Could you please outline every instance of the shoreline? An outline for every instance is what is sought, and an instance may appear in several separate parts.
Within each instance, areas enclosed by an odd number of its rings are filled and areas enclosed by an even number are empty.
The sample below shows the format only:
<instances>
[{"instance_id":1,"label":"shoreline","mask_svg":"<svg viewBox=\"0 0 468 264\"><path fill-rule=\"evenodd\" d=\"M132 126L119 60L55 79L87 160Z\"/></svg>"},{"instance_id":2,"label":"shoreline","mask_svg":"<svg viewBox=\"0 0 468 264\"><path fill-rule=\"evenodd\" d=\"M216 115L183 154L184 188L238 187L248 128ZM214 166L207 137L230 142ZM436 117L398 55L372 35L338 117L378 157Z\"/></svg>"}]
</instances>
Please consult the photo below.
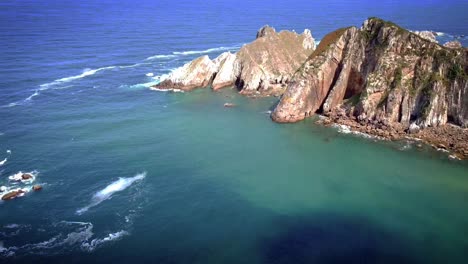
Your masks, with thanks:
<instances>
[{"instance_id":1,"label":"shoreline","mask_svg":"<svg viewBox=\"0 0 468 264\"><path fill-rule=\"evenodd\" d=\"M344 126L352 132L365 134L374 137L379 140L397 141L406 139L426 144L439 151L443 151L448 153L450 159L468 160L468 129L464 128L448 123L445 125L437 127L428 127L412 133L400 123L387 123L380 121L358 120L343 113L328 113L325 115L320 115L320 119L315 122L325 126Z\"/></svg>"}]
</instances>

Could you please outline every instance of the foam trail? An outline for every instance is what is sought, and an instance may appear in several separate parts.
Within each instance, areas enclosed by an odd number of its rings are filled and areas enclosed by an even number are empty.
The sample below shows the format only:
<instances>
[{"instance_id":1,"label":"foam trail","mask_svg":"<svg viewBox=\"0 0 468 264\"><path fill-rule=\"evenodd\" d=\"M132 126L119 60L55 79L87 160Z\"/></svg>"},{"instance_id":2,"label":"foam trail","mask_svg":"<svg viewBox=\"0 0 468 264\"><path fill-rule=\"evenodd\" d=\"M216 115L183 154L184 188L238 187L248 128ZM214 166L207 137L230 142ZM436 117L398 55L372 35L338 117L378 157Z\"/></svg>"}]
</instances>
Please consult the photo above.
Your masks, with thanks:
<instances>
[{"instance_id":1,"label":"foam trail","mask_svg":"<svg viewBox=\"0 0 468 264\"><path fill-rule=\"evenodd\" d=\"M219 51L225 51L238 49L241 47L239 46L232 46L230 47L224 47L212 48L204 50L196 51L189 51L177 52L173 52L174 55L187 55L202 54L214 52Z\"/></svg>"},{"instance_id":2,"label":"foam trail","mask_svg":"<svg viewBox=\"0 0 468 264\"><path fill-rule=\"evenodd\" d=\"M138 63L130 65L117 66L121 69L132 68L144 65L148 65L151 63Z\"/></svg>"},{"instance_id":3,"label":"foam trail","mask_svg":"<svg viewBox=\"0 0 468 264\"><path fill-rule=\"evenodd\" d=\"M156 55L148 57L145 60L163 59L166 59L178 57L176 55L172 54L170 55Z\"/></svg>"},{"instance_id":4,"label":"foam trail","mask_svg":"<svg viewBox=\"0 0 468 264\"><path fill-rule=\"evenodd\" d=\"M167 59L174 58L178 56L183 55L181 56L188 55L203 54L210 53L220 51L224 51L235 50L239 49L242 45L236 45L237 46L211 48L204 50L182 51L183 52L172 52L172 54L164 55L156 55L146 58L146 60L163 59Z\"/></svg>"},{"instance_id":5,"label":"foam trail","mask_svg":"<svg viewBox=\"0 0 468 264\"><path fill-rule=\"evenodd\" d=\"M127 178L120 178L98 192L92 197L91 202L88 206L82 208L76 211L76 214L81 215L92 207L93 207L110 198L115 193L123 190L127 188L137 181L144 179L146 176L146 171L133 177Z\"/></svg>"},{"instance_id":6,"label":"foam trail","mask_svg":"<svg viewBox=\"0 0 468 264\"><path fill-rule=\"evenodd\" d=\"M73 76L63 78L55 80L52 82L40 85L41 89L39 90L44 90L50 88L48 87L53 86L65 83L82 78L93 75L98 72L100 71L112 69L116 68L116 66L106 66L108 67L104 67L96 69L85 69L81 74Z\"/></svg>"},{"instance_id":7,"label":"foam trail","mask_svg":"<svg viewBox=\"0 0 468 264\"><path fill-rule=\"evenodd\" d=\"M0 162L0 166L2 166L7 162L7 158L4 159L4 160Z\"/></svg>"},{"instance_id":8,"label":"foam trail","mask_svg":"<svg viewBox=\"0 0 468 264\"><path fill-rule=\"evenodd\" d=\"M81 248L87 251L91 251L95 250L98 246L104 243L112 241L119 239L124 236L130 234L126 231L122 230L117 232L108 234L107 236L101 239L94 239L89 242L90 243L86 242L82 243Z\"/></svg>"},{"instance_id":9,"label":"foam trail","mask_svg":"<svg viewBox=\"0 0 468 264\"><path fill-rule=\"evenodd\" d=\"M28 101L32 100L32 98L38 95L39 95L39 91L37 89L31 96L27 97L24 101Z\"/></svg>"}]
</instances>

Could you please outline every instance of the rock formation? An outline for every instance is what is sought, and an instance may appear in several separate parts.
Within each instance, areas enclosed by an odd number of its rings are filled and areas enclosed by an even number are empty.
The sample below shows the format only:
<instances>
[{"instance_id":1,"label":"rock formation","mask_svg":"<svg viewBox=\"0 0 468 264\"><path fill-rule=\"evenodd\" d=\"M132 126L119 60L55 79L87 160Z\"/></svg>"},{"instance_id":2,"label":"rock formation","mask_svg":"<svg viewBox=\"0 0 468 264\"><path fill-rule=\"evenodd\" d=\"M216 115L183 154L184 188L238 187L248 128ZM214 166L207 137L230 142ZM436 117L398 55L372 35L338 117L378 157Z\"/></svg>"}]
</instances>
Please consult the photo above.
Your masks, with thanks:
<instances>
[{"instance_id":1,"label":"rock formation","mask_svg":"<svg viewBox=\"0 0 468 264\"><path fill-rule=\"evenodd\" d=\"M276 32L274 28L266 26L258 31L256 40L249 44L244 45L235 55L228 52L222 54L214 60L210 60L207 55L196 59L171 73L169 77L154 87L156 89L171 89L190 90L195 88L211 86L215 90L230 86L236 86L242 94L278 95L283 93L292 76L313 51L315 47L315 41L307 28L302 34L286 31Z\"/></svg>"},{"instance_id":2,"label":"rock formation","mask_svg":"<svg viewBox=\"0 0 468 264\"><path fill-rule=\"evenodd\" d=\"M293 77L279 103L272 114L272 120L279 122L295 122L303 119L318 111L329 114L341 109L345 111L346 115L355 119L401 125L407 129L413 122L421 128L444 125L449 121L460 126L468 126L468 98L467 65L468 50L464 48L448 48L423 38L392 23L376 18L369 18L360 29L353 27L338 30L327 35L309 58Z\"/></svg>"},{"instance_id":3,"label":"rock formation","mask_svg":"<svg viewBox=\"0 0 468 264\"><path fill-rule=\"evenodd\" d=\"M393 23L376 18L368 18L361 28L353 27L339 29L325 36L317 47L308 29L300 35L285 31L277 33L273 28L266 26L259 30L255 41L242 47L236 54L224 53L212 61L207 56L201 57L174 71L169 78L157 85L156 89L176 89L189 90L194 88L211 86L214 90L229 86L236 86L243 95L283 95L271 115L274 121L283 123L300 121L318 112L328 116L327 121L348 125L352 129L392 139L399 139L410 133L436 145L443 145L468 159L468 129L462 129L468 127L468 49L461 46L460 42L449 42L442 46L436 41L434 32L411 32Z\"/></svg>"}]
</instances>

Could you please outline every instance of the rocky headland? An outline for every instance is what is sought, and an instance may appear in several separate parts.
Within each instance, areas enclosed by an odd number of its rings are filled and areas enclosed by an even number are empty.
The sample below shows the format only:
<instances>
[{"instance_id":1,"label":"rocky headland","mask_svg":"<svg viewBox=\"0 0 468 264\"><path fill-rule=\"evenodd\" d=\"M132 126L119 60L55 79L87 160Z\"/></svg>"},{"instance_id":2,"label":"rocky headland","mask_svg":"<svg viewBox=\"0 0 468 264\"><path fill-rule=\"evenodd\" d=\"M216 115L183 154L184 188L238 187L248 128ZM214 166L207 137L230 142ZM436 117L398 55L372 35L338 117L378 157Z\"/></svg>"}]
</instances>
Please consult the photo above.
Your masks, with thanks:
<instances>
[{"instance_id":1,"label":"rocky headland","mask_svg":"<svg viewBox=\"0 0 468 264\"><path fill-rule=\"evenodd\" d=\"M242 47L236 54L224 53L212 61L206 56L196 59L173 72L166 80L157 85L155 89L174 89L189 90L200 87L210 87L215 90L225 87L236 87L243 95L282 96L270 116L274 121L284 123L298 122L317 113L326 117L318 122L326 124L336 123L348 126L354 130L393 140L410 137L421 139L439 148L450 150L459 158L468 158L468 49L461 46L460 42L451 42L441 45L436 41L433 31L411 32L393 23L377 18L370 18L363 23L362 28L352 27L339 29L326 35L317 47L309 29L300 34L284 31L278 33L272 28L267 26L259 30L255 41Z\"/></svg>"},{"instance_id":2,"label":"rocky headland","mask_svg":"<svg viewBox=\"0 0 468 264\"><path fill-rule=\"evenodd\" d=\"M236 54L226 52L212 60L206 55L198 58L173 71L167 79L152 88L157 89L176 89L186 91L202 87L210 87L214 90L235 86L244 95L281 95L285 90L289 82L296 71L315 49L315 41L310 31L306 29L302 34L288 31L276 32L274 28L266 26L257 31L256 39L252 43L244 45Z\"/></svg>"}]
</instances>

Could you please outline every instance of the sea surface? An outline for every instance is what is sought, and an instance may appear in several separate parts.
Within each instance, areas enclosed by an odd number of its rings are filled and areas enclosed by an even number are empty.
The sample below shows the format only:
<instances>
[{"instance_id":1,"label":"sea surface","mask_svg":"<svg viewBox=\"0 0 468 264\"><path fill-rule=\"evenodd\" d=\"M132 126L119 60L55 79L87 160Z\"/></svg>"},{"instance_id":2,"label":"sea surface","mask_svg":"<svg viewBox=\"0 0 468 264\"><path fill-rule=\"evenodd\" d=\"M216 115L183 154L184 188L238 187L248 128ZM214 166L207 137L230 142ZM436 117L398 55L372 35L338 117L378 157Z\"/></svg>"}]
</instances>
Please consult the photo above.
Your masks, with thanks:
<instances>
[{"instance_id":1,"label":"sea surface","mask_svg":"<svg viewBox=\"0 0 468 264\"><path fill-rule=\"evenodd\" d=\"M255 39L256 31L265 24L299 32L308 27L318 41L331 30L350 25L360 26L367 17L377 16L413 30L434 30L442 41L457 39L468 45L468 1L246 1L157 0L153 1L15 1L5 0L0 2L0 185L9 190L40 184L44 189L0 204L0 262L33 263L398 263L468 263L468 162L451 160L446 153L409 142L383 142L337 128L327 128L314 124L314 118L295 124L276 124L269 119L269 112L279 98L248 99L229 88L216 93L204 88L190 93L151 92L148 87L157 83L175 68L201 55L216 56L225 51L234 51ZM31 172L35 179L23 182L12 180L22 172ZM225 102L236 103L236 108L223 108Z\"/></svg>"}]
</instances>

